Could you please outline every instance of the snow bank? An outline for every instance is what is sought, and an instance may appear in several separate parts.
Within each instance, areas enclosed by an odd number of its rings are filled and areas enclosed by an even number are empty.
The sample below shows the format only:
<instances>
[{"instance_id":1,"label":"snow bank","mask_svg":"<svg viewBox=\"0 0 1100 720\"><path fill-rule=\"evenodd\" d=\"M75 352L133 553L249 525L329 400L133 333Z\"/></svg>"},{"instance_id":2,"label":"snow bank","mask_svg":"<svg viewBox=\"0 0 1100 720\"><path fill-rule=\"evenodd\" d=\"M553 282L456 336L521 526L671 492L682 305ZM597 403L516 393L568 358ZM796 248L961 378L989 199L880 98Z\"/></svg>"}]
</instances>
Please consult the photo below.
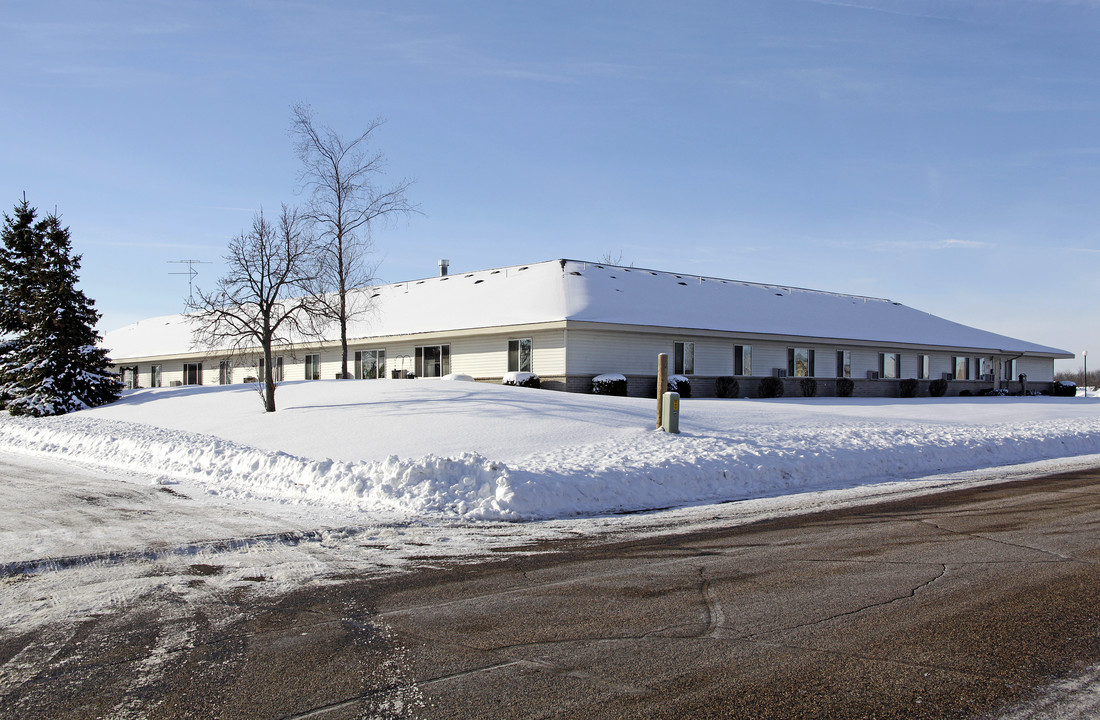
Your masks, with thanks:
<instances>
[{"instance_id":1,"label":"snow bank","mask_svg":"<svg viewBox=\"0 0 1100 720\"><path fill-rule=\"evenodd\" d=\"M508 495L505 469L472 452L451 459L432 455L404 462L394 455L377 462L339 462L328 459L314 460L245 446L215 437L122 422L70 416L43 423L24 418L5 418L0 425L0 447L25 453L49 455L115 468L149 472L163 484L186 479L204 485L210 493L287 502L357 504L364 510L395 511L404 514L443 514L500 519L520 519L500 501Z\"/></svg>"},{"instance_id":2,"label":"snow bank","mask_svg":"<svg viewBox=\"0 0 1100 720\"><path fill-rule=\"evenodd\" d=\"M65 457L103 466L150 473L162 483L184 480L200 484L212 494L349 508L364 512L486 520L523 520L634 511L846 487L1100 452L1100 401L1071 398L951 398L931 400L792 399L779 401L685 400L682 407L680 436L653 430L652 400L527 391L494 385L405 381L287 383L279 389L282 411L264 415L252 394L231 387L133 392L115 405L56 418L13 418L0 414L0 450Z\"/></svg>"}]
</instances>

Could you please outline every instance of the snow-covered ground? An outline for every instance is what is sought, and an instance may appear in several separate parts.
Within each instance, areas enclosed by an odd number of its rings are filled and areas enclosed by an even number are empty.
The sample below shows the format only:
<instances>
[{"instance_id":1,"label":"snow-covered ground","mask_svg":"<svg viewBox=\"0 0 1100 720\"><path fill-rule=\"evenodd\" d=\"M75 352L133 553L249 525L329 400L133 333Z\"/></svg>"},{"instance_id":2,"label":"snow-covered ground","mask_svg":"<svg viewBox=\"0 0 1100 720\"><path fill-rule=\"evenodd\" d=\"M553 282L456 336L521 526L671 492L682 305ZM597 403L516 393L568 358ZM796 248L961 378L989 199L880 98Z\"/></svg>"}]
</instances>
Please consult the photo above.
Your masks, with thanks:
<instances>
[{"instance_id":1,"label":"snow-covered ground","mask_svg":"<svg viewBox=\"0 0 1100 720\"><path fill-rule=\"evenodd\" d=\"M81 460L105 467L152 473L164 484L187 481L220 496L336 507L358 513L479 520L531 520L643 510L839 488L1100 452L1100 398L1034 398L684 400L678 436L653 430L656 401L633 398L599 397L446 380L383 381L319 381L282 384L277 392L278 413L263 414L257 392L249 385L137 390L112 405L52 419L0 419L0 449Z\"/></svg>"},{"instance_id":2,"label":"snow-covered ground","mask_svg":"<svg viewBox=\"0 0 1100 720\"><path fill-rule=\"evenodd\" d=\"M103 611L155 591L190 599L212 591L278 592L305 582L324 582L350 572L388 572L456 558L529 551L537 540L603 535L635 537L680 528L700 529L908 494L1100 464L1100 398L1030 398L683 400L679 436L654 430L655 400L589 396L467 382L382 380L284 383L277 392L278 413L266 414L252 385L134 390L111 406L50 419L0 418L0 508L0 625L25 628ZM201 567L204 584L189 582Z\"/></svg>"}]
</instances>

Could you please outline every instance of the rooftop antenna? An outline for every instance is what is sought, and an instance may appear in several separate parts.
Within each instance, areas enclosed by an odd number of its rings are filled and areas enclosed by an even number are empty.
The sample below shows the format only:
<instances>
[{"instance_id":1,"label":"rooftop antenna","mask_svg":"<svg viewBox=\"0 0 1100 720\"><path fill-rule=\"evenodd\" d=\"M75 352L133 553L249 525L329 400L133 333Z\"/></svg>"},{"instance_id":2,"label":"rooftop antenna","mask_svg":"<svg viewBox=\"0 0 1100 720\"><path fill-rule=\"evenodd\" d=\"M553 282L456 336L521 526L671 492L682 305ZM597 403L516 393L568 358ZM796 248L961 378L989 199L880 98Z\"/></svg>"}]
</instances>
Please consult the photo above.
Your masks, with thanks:
<instances>
[{"instance_id":1,"label":"rooftop antenna","mask_svg":"<svg viewBox=\"0 0 1100 720\"><path fill-rule=\"evenodd\" d=\"M203 261L188 259L189 260L167 261L171 264L188 264L188 270L181 272L170 272L170 274L188 275L189 279L188 305L193 305L193 280L199 273L195 270L194 265L199 264L212 264L208 261Z\"/></svg>"}]
</instances>

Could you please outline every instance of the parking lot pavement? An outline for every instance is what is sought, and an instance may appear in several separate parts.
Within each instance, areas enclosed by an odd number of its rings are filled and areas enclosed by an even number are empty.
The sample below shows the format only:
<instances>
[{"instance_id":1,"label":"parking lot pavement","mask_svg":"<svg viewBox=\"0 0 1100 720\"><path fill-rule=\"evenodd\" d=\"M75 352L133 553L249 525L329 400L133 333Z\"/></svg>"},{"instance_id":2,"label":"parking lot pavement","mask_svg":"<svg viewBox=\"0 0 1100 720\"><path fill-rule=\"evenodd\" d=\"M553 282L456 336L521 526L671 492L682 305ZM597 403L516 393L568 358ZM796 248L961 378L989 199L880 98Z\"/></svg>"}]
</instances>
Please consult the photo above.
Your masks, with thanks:
<instances>
[{"instance_id":1,"label":"parking lot pavement","mask_svg":"<svg viewBox=\"0 0 1100 720\"><path fill-rule=\"evenodd\" d=\"M213 606L187 607L162 599L120 613L0 641L0 717L450 718L810 718L899 718L994 717L1042 693L1059 679L1100 663L1100 472L1083 472L719 530L609 545L583 543L546 545L499 562L438 567L384 580L355 578L258 602L227 596Z\"/></svg>"}]
</instances>

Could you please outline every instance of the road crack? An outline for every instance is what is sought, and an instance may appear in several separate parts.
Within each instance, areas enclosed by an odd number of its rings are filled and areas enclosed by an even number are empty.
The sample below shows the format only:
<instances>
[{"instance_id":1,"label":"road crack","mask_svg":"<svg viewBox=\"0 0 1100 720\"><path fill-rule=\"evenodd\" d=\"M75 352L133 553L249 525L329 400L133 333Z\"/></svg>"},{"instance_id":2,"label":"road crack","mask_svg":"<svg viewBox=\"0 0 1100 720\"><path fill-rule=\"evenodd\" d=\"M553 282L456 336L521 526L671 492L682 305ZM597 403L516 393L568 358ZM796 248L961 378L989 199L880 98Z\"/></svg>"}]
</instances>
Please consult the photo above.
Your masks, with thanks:
<instances>
[{"instance_id":1,"label":"road crack","mask_svg":"<svg viewBox=\"0 0 1100 720\"><path fill-rule=\"evenodd\" d=\"M939 573L934 577L913 587L910 591L902 595L878 602L869 603L855 609L831 615L820 619L742 636L738 639L752 641L760 637L777 633L795 631L854 616L869 610L886 607L893 604L914 598L917 593L937 582L947 574L948 566L941 563Z\"/></svg>"}]
</instances>

